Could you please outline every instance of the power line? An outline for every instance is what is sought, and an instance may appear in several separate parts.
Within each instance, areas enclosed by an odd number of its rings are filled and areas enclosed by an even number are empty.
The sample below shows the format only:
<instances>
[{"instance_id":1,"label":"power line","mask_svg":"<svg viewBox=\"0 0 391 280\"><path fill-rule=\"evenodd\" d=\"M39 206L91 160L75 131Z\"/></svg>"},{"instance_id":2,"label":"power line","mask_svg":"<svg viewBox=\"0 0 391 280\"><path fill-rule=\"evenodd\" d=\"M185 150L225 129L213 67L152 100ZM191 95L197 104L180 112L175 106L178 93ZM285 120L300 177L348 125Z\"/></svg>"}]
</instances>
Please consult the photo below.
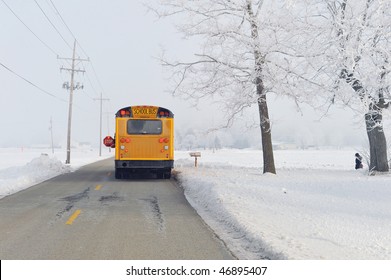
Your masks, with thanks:
<instances>
[{"instance_id":1,"label":"power line","mask_svg":"<svg viewBox=\"0 0 391 280\"><path fill-rule=\"evenodd\" d=\"M60 12L55 5L52 0L49 0L51 3L53 7L56 12L57 16L61 19L62 22L74 39L75 40L77 41L77 44L82 51L86 57L89 57L85 50L83 48L80 44L76 38L76 37L67 24L62 16Z\"/></svg>"},{"instance_id":2,"label":"power line","mask_svg":"<svg viewBox=\"0 0 391 280\"><path fill-rule=\"evenodd\" d=\"M98 94L98 93L93 84L87 72L86 73L87 79L93 91L93 93L94 91L97 96ZM93 98L91 98L84 90L84 92L89 98L93 100ZM84 67L85 67L83 63L82 63Z\"/></svg>"},{"instance_id":3,"label":"power line","mask_svg":"<svg viewBox=\"0 0 391 280\"><path fill-rule=\"evenodd\" d=\"M73 48L70 45L65 39L53 23L46 14L44 10L42 8L38 3L36 0L34 0L34 1L44 15L51 25L59 35L65 43L71 50Z\"/></svg>"},{"instance_id":4,"label":"power line","mask_svg":"<svg viewBox=\"0 0 391 280\"><path fill-rule=\"evenodd\" d=\"M67 101L61 98L60 98L49 92L36 85L32 82L20 75L2 63L0 61L0 65L10 72L26 82L34 87L38 89L42 92L52 97L62 101L64 102L68 102Z\"/></svg>"},{"instance_id":5,"label":"power line","mask_svg":"<svg viewBox=\"0 0 391 280\"><path fill-rule=\"evenodd\" d=\"M76 37L72 32L68 26L58 10L52 1L53 0L50 0L51 3L55 10L57 14L60 18L61 20L68 30L73 37L75 40L76 38ZM87 55L86 55L87 57L89 56Z\"/></svg>"},{"instance_id":6,"label":"power line","mask_svg":"<svg viewBox=\"0 0 391 280\"><path fill-rule=\"evenodd\" d=\"M5 5L19 21L35 36L40 42L54 54L57 56L59 55L47 44L36 35L22 20L11 8L4 0L1 0Z\"/></svg>"},{"instance_id":7,"label":"power line","mask_svg":"<svg viewBox=\"0 0 391 280\"><path fill-rule=\"evenodd\" d=\"M91 62L91 66L94 74L98 82L98 83L102 90L103 92L103 87L99 79L95 69L92 63Z\"/></svg>"},{"instance_id":8,"label":"power line","mask_svg":"<svg viewBox=\"0 0 391 280\"><path fill-rule=\"evenodd\" d=\"M1 0L5 5L18 20L37 38L42 44L54 54L58 57L59 57L58 53L55 51L46 43L24 22L12 9L4 0ZM38 3L36 0L34 0L37 5L46 18L59 35L62 38L69 48L73 49L72 48L52 22L42 8ZM51 3L57 14L67 29L73 37L76 40L75 36L67 24L59 11L56 7L52 0L49 0ZM102 91L105 92L92 62L90 61L89 61L95 77ZM88 57L88 55L78 41L77 43L84 54ZM91 85L92 85L91 79L89 79L89 76L87 72L87 76ZM96 90L93 88L96 94L98 95Z\"/></svg>"},{"instance_id":9,"label":"power line","mask_svg":"<svg viewBox=\"0 0 391 280\"><path fill-rule=\"evenodd\" d=\"M55 5L52 0L49 0L51 3L57 14L69 32L73 37L76 41L76 37L67 24L62 16L60 12ZM104 92L103 87L98 76L94 67L92 61L89 61L94 74L97 81L102 91ZM79 42L78 40L77 43L79 47L82 51L86 57L90 57L89 56ZM86 73L87 77L88 77L90 84L92 84L90 78L89 80L88 72ZM95 93L97 93L95 90L94 88Z\"/></svg>"}]
</instances>

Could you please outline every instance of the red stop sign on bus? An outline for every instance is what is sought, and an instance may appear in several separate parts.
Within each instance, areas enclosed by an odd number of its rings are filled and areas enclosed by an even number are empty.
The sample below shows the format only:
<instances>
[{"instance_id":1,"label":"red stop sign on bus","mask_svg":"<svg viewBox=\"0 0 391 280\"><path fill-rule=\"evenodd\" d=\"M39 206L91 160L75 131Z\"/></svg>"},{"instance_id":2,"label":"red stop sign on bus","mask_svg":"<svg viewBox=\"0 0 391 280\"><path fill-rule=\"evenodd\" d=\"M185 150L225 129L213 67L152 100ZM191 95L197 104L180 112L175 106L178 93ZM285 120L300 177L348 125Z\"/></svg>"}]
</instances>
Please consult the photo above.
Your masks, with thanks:
<instances>
[{"instance_id":1,"label":"red stop sign on bus","mask_svg":"<svg viewBox=\"0 0 391 280\"><path fill-rule=\"evenodd\" d=\"M103 140L103 144L108 147L113 147L113 146L115 143L114 139L110 136L106 136Z\"/></svg>"}]
</instances>

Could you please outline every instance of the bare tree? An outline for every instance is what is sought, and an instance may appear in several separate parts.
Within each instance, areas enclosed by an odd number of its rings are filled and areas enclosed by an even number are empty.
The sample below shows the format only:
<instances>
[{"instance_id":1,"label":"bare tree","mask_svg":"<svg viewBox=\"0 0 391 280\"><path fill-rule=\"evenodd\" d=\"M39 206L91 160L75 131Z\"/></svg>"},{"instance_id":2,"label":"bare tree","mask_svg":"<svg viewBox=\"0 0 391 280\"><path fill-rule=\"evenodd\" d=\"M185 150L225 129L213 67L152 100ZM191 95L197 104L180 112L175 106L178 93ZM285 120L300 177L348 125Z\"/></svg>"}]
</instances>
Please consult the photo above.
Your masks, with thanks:
<instances>
[{"instance_id":1,"label":"bare tree","mask_svg":"<svg viewBox=\"0 0 391 280\"><path fill-rule=\"evenodd\" d=\"M362 9L361 19L355 25L357 28L356 32L350 32L349 36L344 29L349 6L347 0L343 0L339 3L334 2L330 9L336 20L339 20L340 26L337 34L340 44L340 51L345 57L341 67L340 78L350 85L360 100L366 104L368 110L365 116L365 120L370 149L370 162L369 169L376 171L389 171L387 156L387 146L383 128L382 110L389 107L390 97L389 89L386 83L388 74L391 70L389 62L390 35L391 20L389 13L387 18L384 16L390 11L383 10L391 7L388 5L384 5L383 1L367 0L363 1L365 5ZM364 77L360 73L361 67L368 67L374 71L371 75L373 81L377 81L372 85L365 85L366 81L362 81ZM352 68L347 68L348 45L354 43L357 47L353 57Z\"/></svg>"},{"instance_id":2,"label":"bare tree","mask_svg":"<svg viewBox=\"0 0 391 280\"><path fill-rule=\"evenodd\" d=\"M194 55L194 60L186 62L162 59L162 64L172 70L173 94L198 100L205 97L219 97L225 108L229 125L237 115L250 106L257 104L259 113L264 161L264 172L275 173L267 95L272 92L279 95L289 95L298 104L302 102L311 103L315 100L325 100L323 108L327 108L336 103L349 107L362 115L365 120L370 147L370 169L374 171L388 171L387 146L383 128L383 110L389 107L391 98L389 88L390 81L391 7L390 1L374 0L305 0L301 1L225 0L202 0L192 1L170 0L160 0L161 7L155 11L160 16L177 16L180 20L179 29L188 37L197 37L203 42L201 51Z\"/></svg>"},{"instance_id":3,"label":"bare tree","mask_svg":"<svg viewBox=\"0 0 391 280\"><path fill-rule=\"evenodd\" d=\"M271 132L271 123L269 115L267 97L268 93L287 94L298 100L299 98L287 85L295 79L287 79L294 73L289 57L295 55L287 45L292 38L284 26L288 26L290 19L285 16L284 11L283 1L270 1L266 3L262 0L204 0L192 1L170 0L160 0L160 7L153 9L159 17L175 17L179 19L178 29L188 37L196 37L202 44L200 52L195 54L193 61L177 61L163 57L161 61L164 66L170 68L172 74L173 88L173 94L196 100L207 97L219 98L227 115L227 127L231 124L235 117L246 109L256 104L258 108L260 124L264 166L263 172L276 173L273 152Z\"/></svg>"},{"instance_id":4,"label":"bare tree","mask_svg":"<svg viewBox=\"0 0 391 280\"><path fill-rule=\"evenodd\" d=\"M391 81L389 74L391 70L390 58L391 36L391 1L371 0L330 0L324 1L310 0L305 3L312 7L311 14L305 14L307 29L316 33L316 40L324 45L321 60L306 57L313 64L323 65L321 71L324 75L317 75L316 80L330 90L327 91L329 103L339 102L361 114L365 120L370 149L370 160L369 169L373 171L388 172L389 168L387 157L387 146L386 139L383 129L383 110L389 107L391 99L389 87ZM315 12L321 16L315 18Z\"/></svg>"}]
</instances>

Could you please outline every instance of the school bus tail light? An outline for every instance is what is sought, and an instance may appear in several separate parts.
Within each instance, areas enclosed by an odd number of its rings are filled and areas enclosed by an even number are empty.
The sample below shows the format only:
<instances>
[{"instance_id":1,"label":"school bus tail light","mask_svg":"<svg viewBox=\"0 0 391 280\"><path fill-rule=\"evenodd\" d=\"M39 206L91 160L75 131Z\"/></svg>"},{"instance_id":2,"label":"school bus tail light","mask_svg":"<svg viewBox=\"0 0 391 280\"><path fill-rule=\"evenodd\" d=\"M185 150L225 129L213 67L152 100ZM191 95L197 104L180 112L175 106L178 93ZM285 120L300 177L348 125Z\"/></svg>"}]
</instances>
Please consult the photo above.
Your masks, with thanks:
<instances>
[{"instance_id":1,"label":"school bus tail light","mask_svg":"<svg viewBox=\"0 0 391 280\"><path fill-rule=\"evenodd\" d=\"M159 143L168 143L169 141L169 139L167 138L159 138Z\"/></svg>"}]
</instances>

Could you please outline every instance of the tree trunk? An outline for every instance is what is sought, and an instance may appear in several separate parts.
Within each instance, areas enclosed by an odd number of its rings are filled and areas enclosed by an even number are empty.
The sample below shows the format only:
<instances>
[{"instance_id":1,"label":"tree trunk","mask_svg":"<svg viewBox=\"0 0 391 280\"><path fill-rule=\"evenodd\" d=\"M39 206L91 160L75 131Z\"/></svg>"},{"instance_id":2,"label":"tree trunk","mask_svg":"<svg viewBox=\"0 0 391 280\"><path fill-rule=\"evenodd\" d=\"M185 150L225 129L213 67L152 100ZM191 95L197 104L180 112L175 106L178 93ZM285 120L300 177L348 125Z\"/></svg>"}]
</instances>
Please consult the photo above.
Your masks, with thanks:
<instances>
[{"instance_id":1,"label":"tree trunk","mask_svg":"<svg viewBox=\"0 0 391 280\"><path fill-rule=\"evenodd\" d=\"M384 100L383 93L383 89L379 89L379 101L372 100L369 108L369 112L365 114L366 129L369 141L370 151L370 158L369 171L389 172L389 168L387 156L387 147L386 138L383 129L382 122L382 109L388 107L388 103L386 104ZM343 69L341 72L340 77L344 79L353 89L358 95L361 100L365 100L365 90L360 80L356 79L353 74L346 69ZM383 76L380 78L383 79Z\"/></svg>"},{"instance_id":2,"label":"tree trunk","mask_svg":"<svg viewBox=\"0 0 391 280\"><path fill-rule=\"evenodd\" d=\"M253 41L254 46L255 70L255 78L256 90L258 97L258 106L260 118L261 138L262 142L263 160L264 165L263 169L263 173L271 173L276 174L273 151L271 133L271 129L267 103L266 94L262 78L262 74L264 59L262 55L260 50L258 28L259 28L252 9L252 1L247 0L247 10L251 27L251 34Z\"/></svg>"},{"instance_id":3,"label":"tree trunk","mask_svg":"<svg viewBox=\"0 0 391 280\"><path fill-rule=\"evenodd\" d=\"M382 126L382 114L378 111L371 111L365 115L366 128L369 141L370 151L370 160L369 171L389 172L389 168L387 156L387 147L386 138Z\"/></svg>"},{"instance_id":4,"label":"tree trunk","mask_svg":"<svg viewBox=\"0 0 391 280\"><path fill-rule=\"evenodd\" d=\"M263 169L263 173L271 173L276 174L276 169L275 169L273 149L272 145L271 130L267 104L266 95L263 91L264 91L262 81L257 84L257 92L259 96L258 100L258 104L260 119L261 137L262 141L263 161L264 165Z\"/></svg>"}]
</instances>

